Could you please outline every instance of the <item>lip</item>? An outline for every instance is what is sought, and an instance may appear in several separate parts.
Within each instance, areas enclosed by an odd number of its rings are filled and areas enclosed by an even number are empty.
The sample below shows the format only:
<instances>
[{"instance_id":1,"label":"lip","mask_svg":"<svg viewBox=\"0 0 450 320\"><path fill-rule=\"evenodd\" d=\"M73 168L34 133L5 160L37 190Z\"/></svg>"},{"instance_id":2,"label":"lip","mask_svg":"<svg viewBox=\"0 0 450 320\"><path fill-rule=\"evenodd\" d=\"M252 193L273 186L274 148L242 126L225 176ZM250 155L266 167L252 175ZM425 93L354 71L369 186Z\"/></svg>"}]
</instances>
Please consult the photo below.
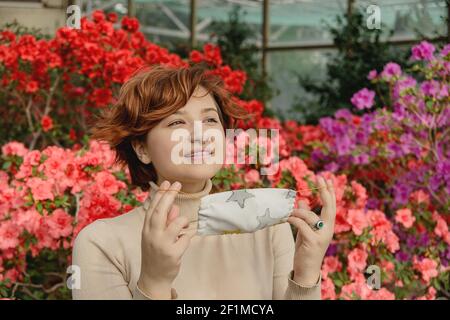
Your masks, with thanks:
<instances>
[{"instance_id":1,"label":"lip","mask_svg":"<svg viewBox=\"0 0 450 320\"><path fill-rule=\"evenodd\" d=\"M189 158L204 157L208 157L214 154L214 151L213 151L206 149L202 149L204 150L195 151L189 154L185 154L184 157Z\"/></svg>"}]
</instances>

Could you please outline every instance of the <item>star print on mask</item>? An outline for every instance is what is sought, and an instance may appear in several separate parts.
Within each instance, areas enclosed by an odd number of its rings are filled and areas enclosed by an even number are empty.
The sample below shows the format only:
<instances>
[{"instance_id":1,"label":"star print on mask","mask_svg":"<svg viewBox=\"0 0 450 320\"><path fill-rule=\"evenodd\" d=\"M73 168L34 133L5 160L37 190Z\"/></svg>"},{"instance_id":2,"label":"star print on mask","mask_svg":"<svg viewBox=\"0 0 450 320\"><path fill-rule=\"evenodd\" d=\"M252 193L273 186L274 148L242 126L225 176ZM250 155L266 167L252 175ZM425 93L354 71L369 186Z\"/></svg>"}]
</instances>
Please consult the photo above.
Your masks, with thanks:
<instances>
[{"instance_id":1,"label":"star print on mask","mask_svg":"<svg viewBox=\"0 0 450 320\"><path fill-rule=\"evenodd\" d=\"M246 199L256 197L252 194L247 192L246 189L242 189L238 190L232 190L232 194L226 201L226 202L235 201L238 203L241 208L244 208Z\"/></svg>"},{"instance_id":2,"label":"star print on mask","mask_svg":"<svg viewBox=\"0 0 450 320\"><path fill-rule=\"evenodd\" d=\"M271 225L274 223L280 222L278 221L281 219L273 218L271 217L269 208L267 208L264 215L262 216L258 216L257 219L259 222L258 229L261 229L269 225Z\"/></svg>"},{"instance_id":3,"label":"star print on mask","mask_svg":"<svg viewBox=\"0 0 450 320\"><path fill-rule=\"evenodd\" d=\"M292 190L288 190L287 194L286 192L286 197L285 197L286 199L293 198L295 199L296 197L296 192Z\"/></svg>"}]
</instances>

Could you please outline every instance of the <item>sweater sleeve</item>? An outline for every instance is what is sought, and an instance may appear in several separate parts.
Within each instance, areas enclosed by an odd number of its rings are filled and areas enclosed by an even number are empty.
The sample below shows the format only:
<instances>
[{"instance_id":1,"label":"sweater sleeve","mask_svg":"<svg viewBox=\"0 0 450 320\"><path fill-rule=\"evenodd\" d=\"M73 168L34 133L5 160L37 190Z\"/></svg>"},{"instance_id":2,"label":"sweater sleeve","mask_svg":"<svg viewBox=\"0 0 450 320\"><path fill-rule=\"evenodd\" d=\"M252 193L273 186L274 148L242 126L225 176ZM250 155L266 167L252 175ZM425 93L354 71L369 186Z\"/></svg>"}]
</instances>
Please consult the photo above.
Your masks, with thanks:
<instances>
[{"instance_id":1,"label":"sweater sleeve","mask_svg":"<svg viewBox=\"0 0 450 320\"><path fill-rule=\"evenodd\" d=\"M72 254L72 265L78 267L80 279L79 286L72 288L72 298L75 300L93 300L102 299L127 300L131 299L140 300L152 300L137 285L132 292L129 287L129 283L126 279L123 264L114 254L120 246L116 244L110 235L113 233L106 222L97 220L81 230L77 236L74 242ZM176 291L172 289L172 300L177 297Z\"/></svg>"},{"instance_id":2,"label":"sweater sleeve","mask_svg":"<svg viewBox=\"0 0 450 320\"><path fill-rule=\"evenodd\" d=\"M295 250L295 241L289 222L278 224L273 226L272 242L272 246L274 254L273 294L273 300L321 300L321 276L315 285L311 286L306 286L296 283L293 279L293 262Z\"/></svg>"}]
</instances>

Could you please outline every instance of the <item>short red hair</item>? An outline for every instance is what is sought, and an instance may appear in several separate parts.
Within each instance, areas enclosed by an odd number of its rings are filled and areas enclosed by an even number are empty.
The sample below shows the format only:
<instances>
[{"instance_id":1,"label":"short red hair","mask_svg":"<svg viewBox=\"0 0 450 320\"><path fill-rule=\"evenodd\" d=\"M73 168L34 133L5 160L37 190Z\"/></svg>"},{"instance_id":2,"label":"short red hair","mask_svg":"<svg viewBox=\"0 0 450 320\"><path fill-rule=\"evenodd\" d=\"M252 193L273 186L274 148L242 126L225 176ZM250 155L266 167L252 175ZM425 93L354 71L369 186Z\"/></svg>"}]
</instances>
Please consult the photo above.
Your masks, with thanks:
<instances>
[{"instance_id":1,"label":"short red hair","mask_svg":"<svg viewBox=\"0 0 450 320\"><path fill-rule=\"evenodd\" d=\"M223 79L210 73L206 64L198 64L187 67L172 67L160 65L156 65L149 68L139 70L124 83L120 90L118 100L112 108L106 109L99 116L91 129L91 139L106 141L116 153L115 163L128 166L133 186L138 186L146 192L149 188L149 181L156 182L157 176L153 164L144 164L138 158L132 146L131 141L136 140L145 141L146 134L162 120L185 106L197 87L202 86L211 94L217 103L219 113L224 129L235 128L236 119L245 119L250 116L245 109L235 103L230 92L224 88Z\"/></svg>"}]
</instances>

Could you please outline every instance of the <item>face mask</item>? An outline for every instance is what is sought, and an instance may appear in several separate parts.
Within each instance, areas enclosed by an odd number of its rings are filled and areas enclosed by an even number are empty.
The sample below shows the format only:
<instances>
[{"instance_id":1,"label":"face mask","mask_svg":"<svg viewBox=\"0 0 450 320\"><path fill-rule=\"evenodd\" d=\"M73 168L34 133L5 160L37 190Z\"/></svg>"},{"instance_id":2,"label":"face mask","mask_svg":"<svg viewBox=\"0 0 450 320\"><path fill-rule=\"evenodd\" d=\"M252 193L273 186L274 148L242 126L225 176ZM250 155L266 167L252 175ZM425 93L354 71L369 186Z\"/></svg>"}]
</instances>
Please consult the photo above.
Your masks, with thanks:
<instances>
[{"instance_id":1,"label":"face mask","mask_svg":"<svg viewBox=\"0 0 450 320\"><path fill-rule=\"evenodd\" d=\"M286 222L293 209L296 196L296 191L290 189L272 188L256 188L254 189L242 189L210 194L201 198L198 216L198 227L197 234L202 236L209 235L218 235L234 233L251 233L273 225Z\"/></svg>"}]
</instances>

